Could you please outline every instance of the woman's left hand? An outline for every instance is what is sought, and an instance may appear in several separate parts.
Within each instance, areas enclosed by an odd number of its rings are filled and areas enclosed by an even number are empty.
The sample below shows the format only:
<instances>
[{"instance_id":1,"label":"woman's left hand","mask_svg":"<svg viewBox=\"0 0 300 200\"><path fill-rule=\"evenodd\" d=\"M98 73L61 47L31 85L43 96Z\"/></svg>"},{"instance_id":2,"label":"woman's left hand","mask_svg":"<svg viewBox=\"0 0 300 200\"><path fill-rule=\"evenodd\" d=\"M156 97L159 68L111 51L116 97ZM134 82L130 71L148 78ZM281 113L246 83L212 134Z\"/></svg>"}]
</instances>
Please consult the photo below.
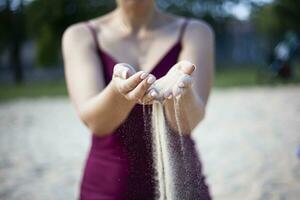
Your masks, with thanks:
<instances>
[{"instance_id":1,"label":"woman's left hand","mask_svg":"<svg viewBox=\"0 0 300 200\"><path fill-rule=\"evenodd\" d=\"M196 69L195 65L188 61L180 61L171 68L166 75L159 79L155 81L153 85L149 88L149 91L154 88L159 94L156 98L156 100L158 100L163 101L167 99L171 99L174 97L178 97L182 95L191 87L193 79L192 74L195 70Z\"/></svg>"}]
</instances>

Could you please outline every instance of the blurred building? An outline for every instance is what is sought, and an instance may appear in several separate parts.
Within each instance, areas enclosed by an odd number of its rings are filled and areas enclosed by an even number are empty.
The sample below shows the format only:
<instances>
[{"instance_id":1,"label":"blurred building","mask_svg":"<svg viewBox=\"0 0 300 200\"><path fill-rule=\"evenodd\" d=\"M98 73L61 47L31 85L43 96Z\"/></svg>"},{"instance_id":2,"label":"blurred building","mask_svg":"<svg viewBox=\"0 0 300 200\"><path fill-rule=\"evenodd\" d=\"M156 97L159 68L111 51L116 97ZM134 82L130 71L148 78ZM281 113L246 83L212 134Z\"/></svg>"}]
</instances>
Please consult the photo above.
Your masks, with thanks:
<instances>
[{"instance_id":1,"label":"blurred building","mask_svg":"<svg viewBox=\"0 0 300 200\"><path fill-rule=\"evenodd\" d=\"M36 67L35 61L36 63L36 46L34 42L32 41L28 41L23 44L21 52L21 60L24 76L24 80L28 82L33 81L38 81L42 80L45 81L50 80L60 80L64 78L64 73L63 66L60 64L56 65L58 66ZM8 51L4 51L0 56L0 83L2 82L9 83L13 83L14 79L11 65L9 61L9 56Z\"/></svg>"},{"instance_id":2,"label":"blurred building","mask_svg":"<svg viewBox=\"0 0 300 200\"><path fill-rule=\"evenodd\" d=\"M267 40L257 33L253 24L249 21L240 21L235 19L231 19L229 23L226 24L226 31L216 38L216 52L217 64L222 65L218 67L235 66L255 66L264 63L268 54L268 44Z\"/></svg>"}]
</instances>

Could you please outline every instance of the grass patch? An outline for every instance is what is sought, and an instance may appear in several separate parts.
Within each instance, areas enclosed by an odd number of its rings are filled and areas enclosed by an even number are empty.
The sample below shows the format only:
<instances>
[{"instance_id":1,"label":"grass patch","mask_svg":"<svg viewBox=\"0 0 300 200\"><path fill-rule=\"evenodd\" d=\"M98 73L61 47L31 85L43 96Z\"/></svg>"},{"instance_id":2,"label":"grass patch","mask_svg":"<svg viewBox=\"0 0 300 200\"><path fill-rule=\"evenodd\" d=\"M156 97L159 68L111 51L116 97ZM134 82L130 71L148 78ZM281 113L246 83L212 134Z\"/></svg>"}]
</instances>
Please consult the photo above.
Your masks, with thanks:
<instances>
[{"instance_id":1,"label":"grass patch","mask_svg":"<svg viewBox=\"0 0 300 200\"><path fill-rule=\"evenodd\" d=\"M67 95L67 91L65 82L62 80L60 81L47 82L39 82L25 83L21 85L5 84L1 84L0 87L0 100L3 101L16 98L23 97L33 98L37 97L46 96L65 96Z\"/></svg>"},{"instance_id":2,"label":"grass patch","mask_svg":"<svg viewBox=\"0 0 300 200\"><path fill-rule=\"evenodd\" d=\"M252 68L242 68L244 69L238 68L228 68L224 69L216 70L214 84L214 86L219 87L241 86L257 85L257 73L255 73L258 71Z\"/></svg>"},{"instance_id":3,"label":"grass patch","mask_svg":"<svg viewBox=\"0 0 300 200\"><path fill-rule=\"evenodd\" d=\"M300 83L300 66L296 67L298 68L294 68L294 77L288 80L284 80L280 78L276 78L272 77L271 72L266 70L262 67L235 67L219 69L216 70L214 85L216 87L233 87L239 86L237 87L248 86L275 86L279 85Z\"/></svg>"}]
</instances>

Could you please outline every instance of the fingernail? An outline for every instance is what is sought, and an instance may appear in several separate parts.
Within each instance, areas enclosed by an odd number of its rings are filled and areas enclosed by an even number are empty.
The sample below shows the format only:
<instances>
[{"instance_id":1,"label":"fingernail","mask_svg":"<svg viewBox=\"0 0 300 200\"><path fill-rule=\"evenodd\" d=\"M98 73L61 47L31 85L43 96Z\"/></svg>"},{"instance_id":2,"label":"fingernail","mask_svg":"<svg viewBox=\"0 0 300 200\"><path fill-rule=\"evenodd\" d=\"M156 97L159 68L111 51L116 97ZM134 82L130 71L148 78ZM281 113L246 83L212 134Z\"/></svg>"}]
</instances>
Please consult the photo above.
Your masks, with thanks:
<instances>
[{"instance_id":1,"label":"fingernail","mask_svg":"<svg viewBox=\"0 0 300 200\"><path fill-rule=\"evenodd\" d=\"M156 79L154 78L156 77L150 76L147 81L148 84L150 84L154 83Z\"/></svg>"},{"instance_id":2,"label":"fingernail","mask_svg":"<svg viewBox=\"0 0 300 200\"><path fill-rule=\"evenodd\" d=\"M184 87L185 86L183 82L181 82L177 85L180 87Z\"/></svg>"},{"instance_id":3,"label":"fingernail","mask_svg":"<svg viewBox=\"0 0 300 200\"><path fill-rule=\"evenodd\" d=\"M147 73L143 72L140 76L141 79L145 79L148 75Z\"/></svg>"},{"instance_id":4,"label":"fingernail","mask_svg":"<svg viewBox=\"0 0 300 200\"><path fill-rule=\"evenodd\" d=\"M179 98L181 95L181 93L177 93L175 96L175 98Z\"/></svg>"},{"instance_id":5,"label":"fingernail","mask_svg":"<svg viewBox=\"0 0 300 200\"><path fill-rule=\"evenodd\" d=\"M175 93L174 96L177 97L181 95L181 93L182 93L180 88L178 88Z\"/></svg>"},{"instance_id":6,"label":"fingernail","mask_svg":"<svg viewBox=\"0 0 300 200\"><path fill-rule=\"evenodd\" d=\"M149 94L153 97L156 97L157 96L157 92L153 91Z\"/></svg>"},{"instance_id":7,"label":"fingernail","mask_svg":"<svg viewBox=\"0 0 300 200\"><path fill-rule=\"evenodd\" d=\"M196 69L196 67L193 63L192 67L193 65L193 71L197 70Z\"/></svg>"},{"instance_id":8,"label":"fingernail","mask_svg":"<svg viewBox=\"0 0 300 200\"><path fill-rule=\"evenodd\" d=\"M172 99L173 95L171 94L166 98L171 99Z\"/></svg>"},{"instance_id":9,"label":"fingernail","mask_svg":"<svg viewBox=\"0 0 300 200\"><path fill-rule=\"evenodd\" d=\"M127 77L127 75L128 69L127 69L122 72L122 76L125 80Z\"/></svg>"}]
</instances>

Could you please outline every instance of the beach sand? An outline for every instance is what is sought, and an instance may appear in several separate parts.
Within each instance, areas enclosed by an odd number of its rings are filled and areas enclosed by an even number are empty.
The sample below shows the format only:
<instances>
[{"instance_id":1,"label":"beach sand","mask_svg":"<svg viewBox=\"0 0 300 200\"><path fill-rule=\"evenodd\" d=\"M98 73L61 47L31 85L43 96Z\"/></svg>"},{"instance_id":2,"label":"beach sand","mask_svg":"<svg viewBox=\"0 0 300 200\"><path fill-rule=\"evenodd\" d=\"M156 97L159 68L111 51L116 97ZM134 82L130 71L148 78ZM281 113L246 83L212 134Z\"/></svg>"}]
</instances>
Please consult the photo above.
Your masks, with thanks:
<instances>
[{"instance_id":1,"label":"beach sand","mask_svg":"<svg viewBox=\"0 0 300 200\"><path fill-rule=\"evenodd\" d=\"M281 87L246 88L235 88L219 90L213 90L209 103L205 120L201 123L193 133L204 167L204 172L215 200L298 200L300 195L300 160L297 156L297 149L300 145L300 86L283 86ZM7 200L42 200L60 200L73 199L77 198L81 172L89 145L90 133L79 120L67 98L45 98L35 99L21 99L13 101L0 103L0 199Z\"/></svg>"}]
</instances>

